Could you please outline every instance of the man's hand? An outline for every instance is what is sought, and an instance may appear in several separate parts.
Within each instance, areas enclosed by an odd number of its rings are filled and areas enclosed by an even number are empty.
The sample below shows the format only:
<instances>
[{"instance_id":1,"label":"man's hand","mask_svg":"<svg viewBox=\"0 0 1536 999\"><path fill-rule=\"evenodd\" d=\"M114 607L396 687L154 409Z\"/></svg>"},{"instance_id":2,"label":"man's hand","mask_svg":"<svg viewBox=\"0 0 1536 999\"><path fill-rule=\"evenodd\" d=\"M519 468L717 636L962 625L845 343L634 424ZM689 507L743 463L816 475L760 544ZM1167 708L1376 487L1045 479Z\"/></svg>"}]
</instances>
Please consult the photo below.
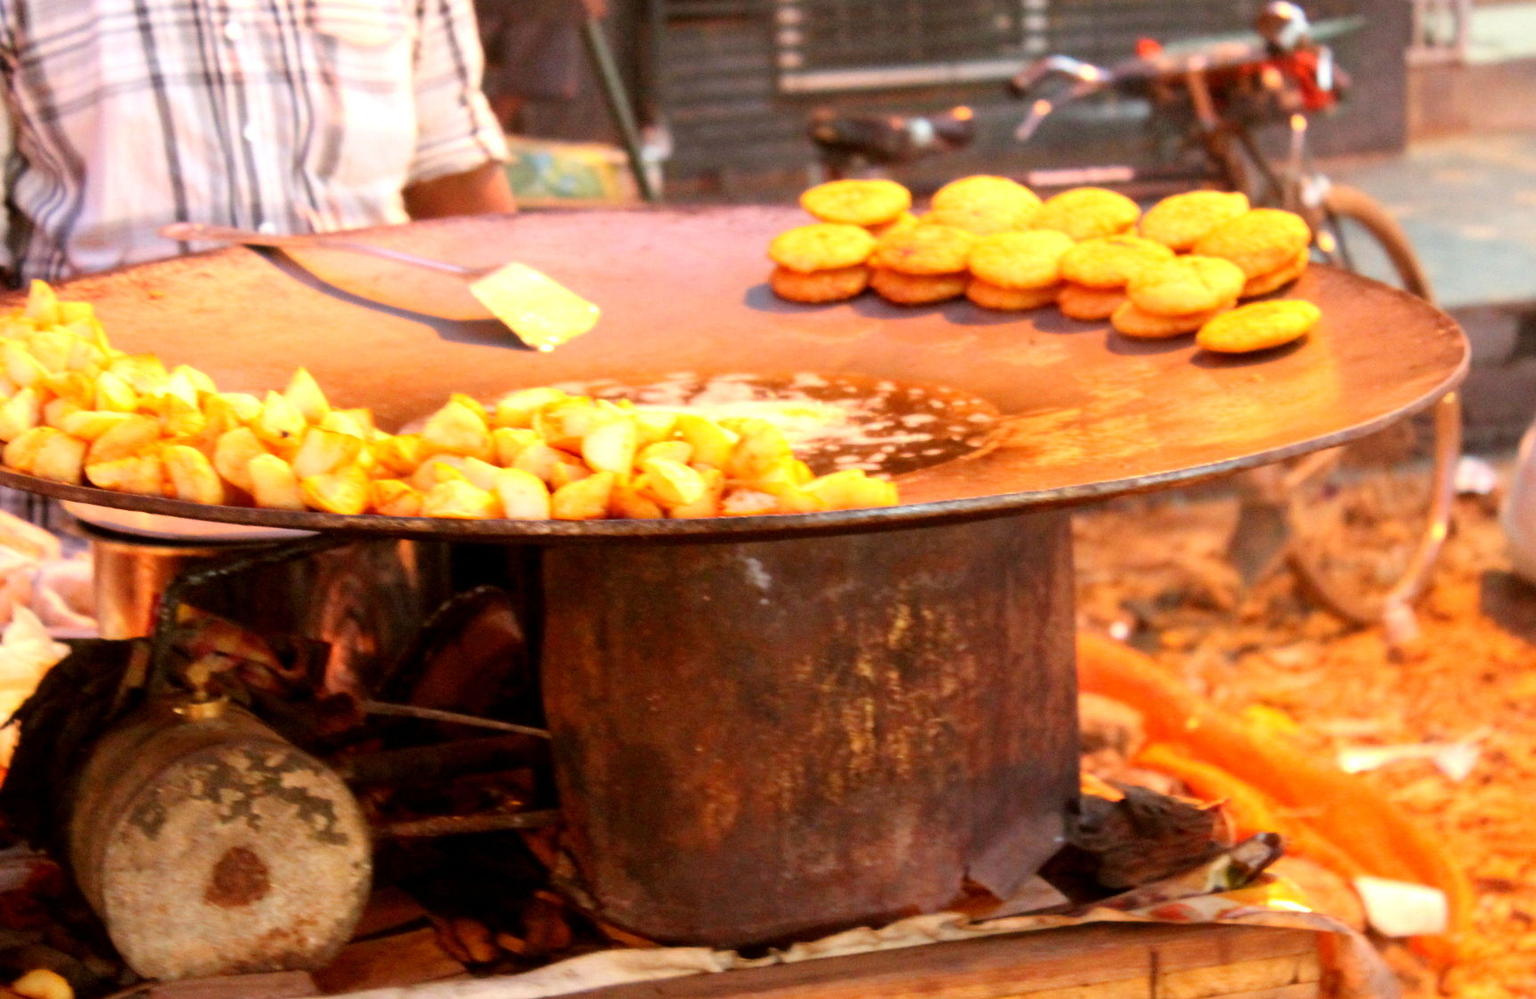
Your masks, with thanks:
<instances>
[{"instance_id":1,"label":"man's hand","mask_svg":"<svg viewBox=\"0 0 1536 999\"><path fill-rule=\"evenodd\" d=\"M435 178L411 185L403 191L406 210L413 220L462 215L511 212L516 210L516 203L502 164L494 162L488 162L469 171Z\"/></svg>"}]
</instances>

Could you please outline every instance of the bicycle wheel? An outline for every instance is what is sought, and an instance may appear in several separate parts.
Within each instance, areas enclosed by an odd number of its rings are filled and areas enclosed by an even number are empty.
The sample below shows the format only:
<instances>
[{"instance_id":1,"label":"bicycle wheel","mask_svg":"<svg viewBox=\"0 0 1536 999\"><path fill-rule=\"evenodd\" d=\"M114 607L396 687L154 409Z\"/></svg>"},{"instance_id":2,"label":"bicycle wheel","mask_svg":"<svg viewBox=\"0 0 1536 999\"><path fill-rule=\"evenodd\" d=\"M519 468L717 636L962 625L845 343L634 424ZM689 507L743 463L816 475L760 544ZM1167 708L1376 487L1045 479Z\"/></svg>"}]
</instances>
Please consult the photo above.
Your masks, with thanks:
<instances>
[{"instance_id":1,"label":"bicycle wheel","mask_svg":"<svg viewBox=\"0 0 1536 999\"><path fill-rule=\"evenodd\" d=\"M1301 459L1285 469L1284 482L1290 540L1286 554L1291 567L1308 590L1335 612L1359 624L1384 622L1398 634L1412 631L1411 604L1429 582L1437 555L1449 529L1455 465L1460 453L1460 405L1453 392L1429 408L1366 438ZM1325 194L1315 238L1318 253L1327 261L1433 300L1428 280L1401 227L1379 203L1358 189L1336 185Z\"/></svg>"}]
</instances>

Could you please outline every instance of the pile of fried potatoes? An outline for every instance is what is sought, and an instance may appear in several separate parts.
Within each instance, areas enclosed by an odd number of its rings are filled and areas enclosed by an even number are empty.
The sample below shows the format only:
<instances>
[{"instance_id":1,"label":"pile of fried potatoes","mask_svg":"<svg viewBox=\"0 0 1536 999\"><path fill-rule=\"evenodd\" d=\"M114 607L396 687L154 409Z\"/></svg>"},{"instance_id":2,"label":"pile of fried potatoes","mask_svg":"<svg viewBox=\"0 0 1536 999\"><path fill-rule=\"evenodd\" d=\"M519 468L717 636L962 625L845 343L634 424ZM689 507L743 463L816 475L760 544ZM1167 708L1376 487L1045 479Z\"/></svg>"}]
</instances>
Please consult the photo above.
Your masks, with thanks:
<instances>
[{"instance_id":1,"label":"pile of fried potatoes","mask_svg":"<svg viewBox=\"0 0 1536 999\"><path fill-rule=\"evenodd\" d=\"M1250 309L1237 303L1270 293L1298 279L1308 266L1311 232L1303 218L1284 210L1252 207L1242 193L1201 190L1168 196L1146 211L1123 194L1098 187L1074 187L1043 201L1030 189L1008 178L979 175L952 180L935 192L924 215L913 214L911 192L887 179L846 179L819 184L802 193L799 203L816 221L779 233L769 245L771 288L782 298L807 304L851 299L868 288L887 300L902 305L929 305L961 297L992 311L1023 311L1053 305L1069 318L1093 322L1105 320L1121 335L1141 339L1174 337L1206 330L1196 341L1206 350L1234 352L1268 349L1304 335L1317 320L1304 304ZM1212 319L1235 310L1238 314L1207 330Z\"/></svg>"},{"instance_id":2,"label":"pile of fried potatoes","mask_svg":"<svg viewBox=\"0 0 1536 999\"><path fill-rule=\"evenodd\" d=\"M6 468L53 481L197 502L343 514L522 519L674 518L816 512L896 504L894 484L850 469L818 477L796 456L778 426L759 419L711 420L697 414L643 409L542 387L514 391L490 405L455 394L414 433L391 434L377 427L370 410L334 408L309 372L299 369L282 393L220 392L207 375L185 364L168 369L158 357L113 349L89 303L60 301L49 285L34 281L24 307L0 319L0 438Z\"/></svg>"}]
</instances>

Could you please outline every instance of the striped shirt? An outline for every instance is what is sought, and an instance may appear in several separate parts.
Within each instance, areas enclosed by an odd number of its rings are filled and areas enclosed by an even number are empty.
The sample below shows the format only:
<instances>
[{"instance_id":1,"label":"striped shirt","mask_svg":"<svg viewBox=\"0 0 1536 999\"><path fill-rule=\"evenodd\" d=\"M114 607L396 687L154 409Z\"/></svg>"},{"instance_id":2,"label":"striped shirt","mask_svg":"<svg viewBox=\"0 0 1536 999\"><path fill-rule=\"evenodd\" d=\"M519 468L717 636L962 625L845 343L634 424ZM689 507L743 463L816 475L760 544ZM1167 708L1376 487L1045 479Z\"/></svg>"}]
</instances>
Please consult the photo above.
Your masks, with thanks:
<instances>
[{"instance_id":1,"label":"striped shirt","mask_svg":"<svg viewBox=\"0 0 1536 999\"><path fill-rule=\"evenodd\" d=\"M156 229L174 220L231 225L276 233L321 231L406 221L402 187L506 159L504 137L479 88L483 61L470 0L0 0L0 64L14 136L4 178L9 224L5 264L12 279L56 279L200 249L160 238Z\"/></svg>"}]
</instances>

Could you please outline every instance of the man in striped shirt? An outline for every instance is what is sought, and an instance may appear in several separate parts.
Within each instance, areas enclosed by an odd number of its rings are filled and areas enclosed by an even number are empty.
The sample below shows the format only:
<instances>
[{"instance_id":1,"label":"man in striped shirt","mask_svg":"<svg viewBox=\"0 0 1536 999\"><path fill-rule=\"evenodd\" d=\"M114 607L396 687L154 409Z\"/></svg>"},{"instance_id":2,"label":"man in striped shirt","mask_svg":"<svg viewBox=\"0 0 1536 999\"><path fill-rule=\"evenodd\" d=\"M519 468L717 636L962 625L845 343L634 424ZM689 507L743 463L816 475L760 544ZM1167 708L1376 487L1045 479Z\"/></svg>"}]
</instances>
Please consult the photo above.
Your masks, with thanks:
<instances>
[{"instance_id":1,"label":"man in striped shirt","mask_svg":"<svg viewBox=\"0 0 1536 999\"><path fill-rule=\"evenodd\" d=\"M0 69L13 136L4 179L9 228L2 264L14 283L37 277L52 280L200 249L161 238L156 230L174 220L230 225L274 233L325 231L447 215L514 210L501 162L507 157L503 135L480 90L482 58L470 0L0 0Z\"/></svg>"}]
</instances>

